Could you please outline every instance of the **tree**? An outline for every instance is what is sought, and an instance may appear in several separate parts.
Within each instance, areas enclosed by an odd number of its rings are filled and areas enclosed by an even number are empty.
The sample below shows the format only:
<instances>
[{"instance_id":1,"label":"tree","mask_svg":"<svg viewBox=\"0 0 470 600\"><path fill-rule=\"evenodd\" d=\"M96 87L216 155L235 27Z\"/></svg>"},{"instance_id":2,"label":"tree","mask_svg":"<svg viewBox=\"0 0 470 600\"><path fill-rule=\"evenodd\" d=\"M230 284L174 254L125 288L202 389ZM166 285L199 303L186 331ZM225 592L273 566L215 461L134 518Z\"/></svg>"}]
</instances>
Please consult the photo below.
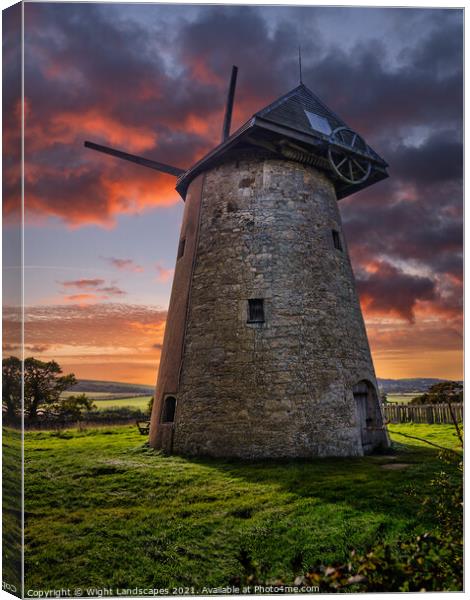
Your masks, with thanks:
<instances>
[{"instance_id":1,"label":"tree","mask_svg":"<svg viewBox=\"0 0 470 600\"><path fill-rule=\"evenodd\" d=\"M2 406L5 411L5 418L6 422L12 422L19 416L21 408L21 363L20 359L14 356L2 360Z\"/></svg>"},{"instance_id":2,"label":"tree","mask_svg":"<svg viewBox=\"0 0 470 600\"><path fill-rule=\"evenodd\" d=\"M452 403L463 402L463 384L460 382L450 381L446 381L435 384L429 388L429 390L425 393L412 399L410 404L433 404Z\"/></svg>"},{"instance_id":3,"label":"tree","mask_svg":"<svg viewBox=\"0 0 470 600\"><path fill-rule=\"evenodd\" d=\"M61 376L62 370L56 361L43 362L31 357L25 360L24 367L24 399L25 415L32 421L36 421L40 412L47 412L47 407L59 402L61 393L72 386L76 384L75 376L71 374L65 376Z\"/></svg>"},{"instance_id":4,"label":"tree","mask_svg":"<svg viewBox=\"0 0 470 600\"><path fill-rule=\"evenodd\" d=\"M95 406L92 400L83 393L78 395L71 395L66 397L60 398L55 402L47 405L45 409L45 415L63 421L80 421L82 417L83 412L93 410Z\"/></svg>"}]
</instances>

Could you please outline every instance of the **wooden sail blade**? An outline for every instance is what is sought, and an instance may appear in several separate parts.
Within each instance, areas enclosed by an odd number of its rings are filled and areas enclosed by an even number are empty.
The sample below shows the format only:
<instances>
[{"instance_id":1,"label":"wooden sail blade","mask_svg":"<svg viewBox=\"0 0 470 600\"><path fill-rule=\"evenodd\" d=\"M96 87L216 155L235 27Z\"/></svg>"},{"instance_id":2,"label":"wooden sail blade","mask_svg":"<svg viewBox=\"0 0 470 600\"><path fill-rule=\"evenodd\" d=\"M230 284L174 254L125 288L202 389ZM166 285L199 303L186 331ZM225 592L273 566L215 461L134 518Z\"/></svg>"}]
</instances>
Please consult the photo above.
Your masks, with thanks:
<instances>
[{"instance_id":1,"label":"wooden sail blade","mask_svg":"<svg viewBox=\"0 0 470 600\"><path fill-rule=\"evenodd\" d=\"M237 66L233 65L232 70L228 93L227 98L225 114L222 133L222 143L229 137L232 117L233 108L235 92L238 69Z\"/></svg>"},{"instance_id":2,"label":"wooden sail blade","mask_svg":"<svg viewBox=\"0 0 470 600\"><path fill-rule=\"evenodd\" d=\"M171 175L178 177L183 174L186 170L149 159L117 150L112 148L94 143L89 141L85 141L83 146L125 160Z\"/></svg>"}]
</instances>

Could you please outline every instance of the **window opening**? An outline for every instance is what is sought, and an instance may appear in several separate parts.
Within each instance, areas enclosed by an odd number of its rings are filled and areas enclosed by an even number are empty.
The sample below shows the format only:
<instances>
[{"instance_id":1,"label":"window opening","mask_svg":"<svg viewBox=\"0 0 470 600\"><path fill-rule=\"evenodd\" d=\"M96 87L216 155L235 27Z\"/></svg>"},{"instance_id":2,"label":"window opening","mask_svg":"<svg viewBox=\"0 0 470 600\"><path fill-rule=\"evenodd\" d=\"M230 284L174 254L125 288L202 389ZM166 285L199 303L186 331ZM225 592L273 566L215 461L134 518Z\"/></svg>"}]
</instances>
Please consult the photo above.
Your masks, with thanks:
<instances>
[{"instance_id":1,"label":"window opening","mask_svg":"<svg viewBox=\"0 0 470 600\"><path fill-rule=\"evenodd\" d=\"M175 413L176 405L176 398L173 396L167 396L164 401L161 419L161 423L169 423L174 422Z\"/></svg>"},{"instance_id":2,"label":"window opening","mask_svg":"<svg viewBox=\"0 0 470 600\"><path fill-rule=\"evenodd\" d=\"M264 310L264 299L248 299L248 323L262 323L265 321Z\"/></svg>"}]
</instances>

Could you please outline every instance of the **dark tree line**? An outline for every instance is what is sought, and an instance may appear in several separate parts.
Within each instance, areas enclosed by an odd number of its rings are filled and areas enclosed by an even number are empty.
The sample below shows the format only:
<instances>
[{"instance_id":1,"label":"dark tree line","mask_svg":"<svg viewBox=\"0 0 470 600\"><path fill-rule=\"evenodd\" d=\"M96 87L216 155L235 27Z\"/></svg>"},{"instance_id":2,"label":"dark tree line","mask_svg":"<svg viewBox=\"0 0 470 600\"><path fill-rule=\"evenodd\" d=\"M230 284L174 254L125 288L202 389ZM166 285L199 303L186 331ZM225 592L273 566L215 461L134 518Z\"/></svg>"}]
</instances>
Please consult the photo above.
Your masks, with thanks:
<instances>
[{"instance_id":1,"label":"dark tree line","mask_svg":"<svg viewBox=\"0 0 470 600\"><path fill-rule=\"evenodd\" d=\"M412 399L410 404L429 404L456 403L463 402L463 385L461 382L449 381L443 381L445 382L440 382L430 387L428 391Z\"/></svg>"},{"instance_id":2,"label":"dark tree line","mask_svg":"<svg viewBox=\"0 0 470 600\"><path fill-rule=\"evenodd\" d=\"M53 361L44 362L31 357L25 359L24 364L15 355L2 360L3 381L2 386L2 405L5 423L11 423L18 422L21 417L21 399L24 395L24 419L32 423L47 419L78 420L83 411L93 409L93 403L85 394L64 396L63 393L77 383L74 374L63 375L62 370L57 362Z\"/></svg>"}]
</instances>

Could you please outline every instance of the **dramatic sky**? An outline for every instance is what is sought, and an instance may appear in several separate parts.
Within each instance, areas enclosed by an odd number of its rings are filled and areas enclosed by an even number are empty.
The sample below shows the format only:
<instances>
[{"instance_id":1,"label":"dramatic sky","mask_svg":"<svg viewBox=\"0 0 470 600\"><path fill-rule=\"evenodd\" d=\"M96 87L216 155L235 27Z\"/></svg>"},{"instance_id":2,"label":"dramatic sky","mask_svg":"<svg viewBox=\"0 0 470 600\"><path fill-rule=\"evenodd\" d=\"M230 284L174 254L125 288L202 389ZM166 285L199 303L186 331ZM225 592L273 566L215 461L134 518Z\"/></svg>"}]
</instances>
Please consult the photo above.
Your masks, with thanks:
<instances>
[{"instance_id":1,"label":"dramatic sky","mask_svg":"<svg viewBox=\"0 0 470 600\"><path fill-rule=\"evenodd\" d=\"M428 9L251 7L33 3L25 5L26 222L25 279L27 355L55 359L79 377L150 383L155 382L169 297L183 203L174 190L174 178L82 148L85 138L186 168L218 142L231 64L240 67L233 126L239 126L256 111L298 84L297 46L302 45L304 82L389 162L391 178L341 201L340 206L378 377L461 377L462 326L462 11ZM9 115L19 114L13 97L7 99ZM7 213L14 200L6 188L5 205ZM16 183L13 173L5 184Z\"/></svg>"}]
</instances>

